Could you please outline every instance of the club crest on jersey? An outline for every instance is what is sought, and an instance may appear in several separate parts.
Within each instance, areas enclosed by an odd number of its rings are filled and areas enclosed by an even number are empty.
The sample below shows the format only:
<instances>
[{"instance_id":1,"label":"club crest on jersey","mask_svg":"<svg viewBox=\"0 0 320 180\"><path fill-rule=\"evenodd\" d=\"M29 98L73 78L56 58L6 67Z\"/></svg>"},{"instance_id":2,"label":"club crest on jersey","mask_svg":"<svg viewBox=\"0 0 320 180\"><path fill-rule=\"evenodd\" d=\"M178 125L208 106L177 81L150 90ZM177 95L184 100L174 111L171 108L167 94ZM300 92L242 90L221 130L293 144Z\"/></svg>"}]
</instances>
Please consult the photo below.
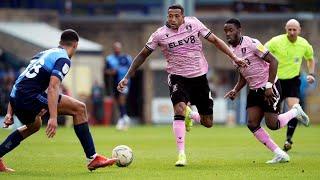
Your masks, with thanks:
<instances>
[{"instance_id":1,"label":"club crest on jersey","mask_svg":"<svg viewBox=\"0 0 320 180\"><path fill-rule=\"evenodd\" d=\"M246 52L246 48L241 48L242 56L245 56Z\"/></svg>"},{"instance_id":2,"label":"club crest on jersey","mask_svg":"<svg viewBox=\"0 0 320 180\"><path fill-rule=\"evenodd\" d=\"M186 29L188 32L192 32L192 28L191 24L187 24L189 25L186 25Z\"/></svg>"}]
</instances>

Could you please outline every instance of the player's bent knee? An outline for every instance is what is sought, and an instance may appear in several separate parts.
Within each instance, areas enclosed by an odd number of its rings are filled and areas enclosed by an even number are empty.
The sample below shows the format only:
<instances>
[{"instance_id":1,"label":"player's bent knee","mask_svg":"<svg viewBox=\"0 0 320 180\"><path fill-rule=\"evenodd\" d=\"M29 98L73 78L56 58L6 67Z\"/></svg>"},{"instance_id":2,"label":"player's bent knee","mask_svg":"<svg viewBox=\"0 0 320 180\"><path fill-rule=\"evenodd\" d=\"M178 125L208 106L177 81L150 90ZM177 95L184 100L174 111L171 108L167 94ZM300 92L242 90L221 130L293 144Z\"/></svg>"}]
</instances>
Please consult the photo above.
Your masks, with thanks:
<instances>
[{"instance_id":1,"label":"player's bent knee","mask_svg":"<svg viewBox=\"0 0 320 180\"><path fill-rule=\"evenodd\" d=\"M255 132L258 127L256 126L254 126L247 124L248 129L252 132Z\"/></svg>"},{"instance_id":2,"label":"player's bent knee","mask_svg":"<svg viewBox=\"0 0 320 180\"><path fill-rule=\"evenodd\" d=\"M38 131L40 130L42 124L42 120L40 116L38 120L37 118L37 122L36 120L34 127L35 125L35 130Z\"/></svg>"},{"instance_id":3,"label":"player's bent knee","mask_svg":"<svg viewBox=\"0 0 320 180\"><path fill-rule=\"evenodd\" d=\"M207 121L204 123L201 124L207 128L211 128L213 126L213 122L212 121L210 122L211 121Z\"/></svg>"},{"instance_id":4,"label":"player's bent knee","mask_svg":"<svg viewBox=\"0 0 320 180\"><path fill-rule=\"evenodd\" d=\"M260 126L260 124L249 121L247 122L247 126L251 132L255 132Z\"/></svg>"},{"instance_id":5,"label":"player's bent knee","mask_svg":"<svg viewBox=\"0 0 320 180\"><path fill-rule=\"evenodd\" d=\"M42 125L36 125L34 128L34 132L36 132L40 130L41 126Z\"/></svg>"},{"instance_id":6,"label":"player's bent knee","mask_svg":"<svg viewBox=\"0 0 320 180\"><path fill-rule=\"evenodd\" d=\"M204 126L208 128L211 128L213 125L213 118L211 117L207 117L205 118L201 118L201 124Z\"/></svg>"},{"instance_id":7,"label":"player's bent knee","mask_svg":"<svg viewBox=\"0 0 320 180\"><path fill-rule=\"evenodd\" d=\"M278 129L277 125L270 123L266 123L267 127L271 130L278 130L279 128Z\"/></svg>"},{"instance_id":8,"label":"player's bent knee","mask_svg":"<svg viewBox=\"0 0 320 180\"><path fill-rule=\"evenodd\" d=\"M185 106L186 106L184 102L181 102L175 105L174 106L174 111L176 115L184 115L185 110Z\"/></svg>"},{"instance_id":9,"label":"player's bent knee","mask_svg":"<svg viewBox=\"0 0 320 180\"><path fill-rule=\"evenodd\" d=\"M87 110L86 107L85 103L81 102L80 101L77 105L77 114L80 115L85 114Z\"/></svg>"},{"instance_id":10,"label":"player's bent knee","mask_svg":"<svg viewBox=\"0 0 320 180\"><path fill-rule=\"evenodd\" d=\"M42 123L42 121L40 117L37 117L34 123L33 123L29 125L27 125L27 128L28 130L31 134L36 132L40 130Z\"/></svg>"},{"instance_id":11,"label":"player's bent knee","mask_svg":"<svg viewBox=\"0 0 320 180\"><path fill-rule=\"evenodd\" d=\"M73 121L74 125L81 124L87 122L88 122L87 115L87 109L85 103L79 101L77 104L76 111L76 113L73 119Z\"/></svg>"},{"instance_id":12,"label":"player's bent knee","mask_svg":"<svg viewBox=\"0 0 320 180\"><path fill-rule=\"evenodd\" d=\"M265 116L265 118L266 126L271 130L278 130L280 128L280 124L278 120L276 115L267 115L269 116Z\"/></svg>"},{"instance_id":13,"label":"player's bent knee","mask_svg":"<svg viewBox=\"0 0 320 180\"><path fill-rule=\"evenodd\" d=\"M272 130L278 130L278 128L273 126L271 127L268 126L269 129Z\"/></svg>"}]
</instances>

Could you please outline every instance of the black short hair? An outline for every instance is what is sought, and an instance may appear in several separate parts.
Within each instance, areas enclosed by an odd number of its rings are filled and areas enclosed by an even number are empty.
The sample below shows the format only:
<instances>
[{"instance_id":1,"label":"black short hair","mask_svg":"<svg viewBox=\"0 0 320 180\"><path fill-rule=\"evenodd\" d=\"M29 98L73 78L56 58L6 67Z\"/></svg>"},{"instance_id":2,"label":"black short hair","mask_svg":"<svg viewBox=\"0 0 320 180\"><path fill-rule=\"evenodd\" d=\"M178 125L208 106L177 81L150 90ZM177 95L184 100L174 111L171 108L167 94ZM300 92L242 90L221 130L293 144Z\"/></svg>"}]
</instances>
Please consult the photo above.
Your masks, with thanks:
<instances>
[{"instance_id":1,"label":"black short hair","mask_svg":"<svg viewBox=\"0 0 320 180\"><path fill-rule=\"evenodd\" d=\"M174 4L170 6L169 5L168 10L171 9L180 9L182 14L184 14L184 8L179 4Z\"/></svg>"},{"instance_id":2,"label":"black short hair","mask_svg":"<svg viewBox=\"0 0 320 180\"><path fill-rule=\"evenodd\" d=\"M77 32L75 30L71 29L67 29L63 31L60 38L60 44L67 45L69 45L74 42L78 42L79 40L79 36Z\"/></svg>"},{"instance_id":3,"label":"black short hair","mask_svg":"<svg viewBox=\"0 0 320 180\"><path fill-rule=\"evenodd\" d=\"M241 28L241 24L239 20L235 18L232 18L228 20L224 23L227 24L234 24L237 28Z\"/></svg>"}]
</instances>

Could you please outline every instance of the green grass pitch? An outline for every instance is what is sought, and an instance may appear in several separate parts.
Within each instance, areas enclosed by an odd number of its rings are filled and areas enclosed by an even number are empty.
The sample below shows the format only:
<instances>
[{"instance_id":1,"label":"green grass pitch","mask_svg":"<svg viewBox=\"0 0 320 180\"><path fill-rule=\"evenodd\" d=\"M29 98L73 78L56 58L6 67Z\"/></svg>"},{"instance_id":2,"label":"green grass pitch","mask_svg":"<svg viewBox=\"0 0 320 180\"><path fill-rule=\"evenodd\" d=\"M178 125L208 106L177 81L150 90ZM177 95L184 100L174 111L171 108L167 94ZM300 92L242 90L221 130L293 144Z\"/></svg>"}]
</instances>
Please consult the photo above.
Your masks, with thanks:
<instances>
[{"instance_id":1,"label":"green grass pitch","mask_svg":"<svg viewBox=\"0 0 320 180\"><path fill-rule=\"evenodd\" d=\"M320 179L320 126L314 126L307 128L301 126L296 130L293 149L289 153L292 162L282 164L268 165L264 163L273 157L272 153L256 140L246 127L229 128L221 126L216 126L210 129L199 126L194 127L191 132L187 133L186 142L186 149L188 165L184 167L174 167L177 155L171 126L141 126L132 128L125 132L120 132L111 127L91 127L91 131L95 141L97 152L109 157L114 146L124 144L130 146L134 153L134 161L129 167L121 168L114 166L90 172L86 169L86 163L83 151L72 128L59 128L56 135L53 139L46 139L44 127L36 134L21 143L19 147L4 157L6 164L17 171L12 174L0 174L0 179L74 179L181 179L300 179ZM278 131L269 132L276 142L282 147L285 135L285 129ZM2 142L10 132L6 130L0 129L0 138Z\"/></svg>"}]
</instances>

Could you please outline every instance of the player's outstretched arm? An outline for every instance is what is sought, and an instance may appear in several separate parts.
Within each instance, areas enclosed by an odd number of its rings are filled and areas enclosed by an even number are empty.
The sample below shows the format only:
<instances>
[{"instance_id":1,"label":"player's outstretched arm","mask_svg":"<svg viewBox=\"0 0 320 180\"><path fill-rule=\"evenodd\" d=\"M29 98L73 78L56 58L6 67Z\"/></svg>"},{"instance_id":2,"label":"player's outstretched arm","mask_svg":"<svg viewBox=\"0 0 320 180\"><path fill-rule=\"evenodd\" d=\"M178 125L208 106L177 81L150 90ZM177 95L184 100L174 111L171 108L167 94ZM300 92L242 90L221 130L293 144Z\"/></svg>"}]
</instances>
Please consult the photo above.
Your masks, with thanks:
<instances>
[{"instance_id":1,"label":"player's outstretched arm","mask_svg":"<svg viewBox=\"0 0 320 180\"><path fill-rule=\"evenodd\" d=\"M148 49L145 46L134 59L131 65L130 66L128 71L125 77L128 78L129 78L134 75L134 74L139 67L144 63L146 59L152 52L152 51Z\"/></svg>"},{"instance_id":2,"label":"player's outstretched arm","mask_svg":"<svg viewBox=\"0 0 320 180\"><path fill-rule=\"evenodd\" d=\"M134 59L131 65L130 66L128 71L124 78L120 81L117 87L118 91L122 92L126 87L128 82L128 79L133 76L137 69L144 63L146 59L146 58L153 52L145 47L144 47Z\"/></svg>"},{"instance_id":3,"label":"player's outstretched arm","mask_svg":"<svg viewBox=\"0 0 320 180\"><path fill-rule=\"evenodd\" d=\"M48 88L48 105L50 117L47 125L46 132L48 138L52 138L56 133L56 129L58 125L57 122L57 107L59 95L59 90L61 82L59 78L55 76L51 76Z\"/></svg>"},{"instance_id":4,"label":"player's outstretched arm","mask_svg":"<svg viewBox=\"0 0 320 180\"><path fill-rule=\"evenodd\" d=\"M229 99L234 100L237 95L238 92L246 85L246 81L244 77L239 73L239 76L238 81L234 88L225 95L224 98L231 98Z\"/></svg>"},{"instance_id":5,"label":"player's outstretched arm","mask_svg":"<svg viewBox=\"0 0 320 180\"><path fill-rule=\"evenodd\" d=\"M246 62L242 59L237 57L230 49L225 42L212 33L211 33L207 39L208 41L212 43L220 50L227 55L238 65L242 67L246 67L247 66Z\"/></svg>"}]
</instances>

